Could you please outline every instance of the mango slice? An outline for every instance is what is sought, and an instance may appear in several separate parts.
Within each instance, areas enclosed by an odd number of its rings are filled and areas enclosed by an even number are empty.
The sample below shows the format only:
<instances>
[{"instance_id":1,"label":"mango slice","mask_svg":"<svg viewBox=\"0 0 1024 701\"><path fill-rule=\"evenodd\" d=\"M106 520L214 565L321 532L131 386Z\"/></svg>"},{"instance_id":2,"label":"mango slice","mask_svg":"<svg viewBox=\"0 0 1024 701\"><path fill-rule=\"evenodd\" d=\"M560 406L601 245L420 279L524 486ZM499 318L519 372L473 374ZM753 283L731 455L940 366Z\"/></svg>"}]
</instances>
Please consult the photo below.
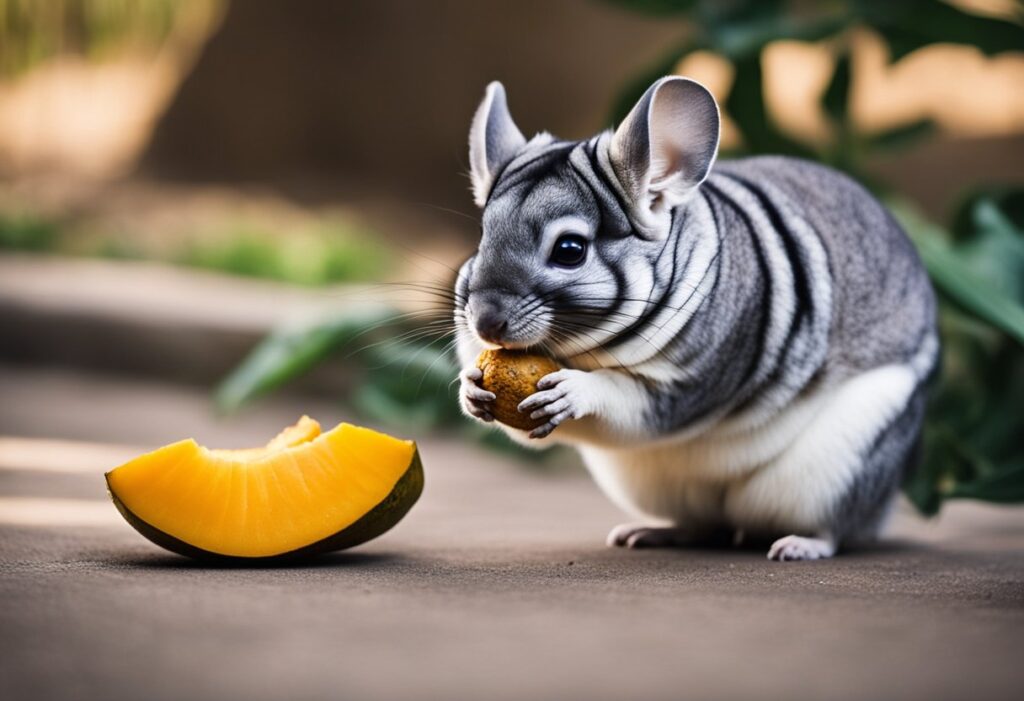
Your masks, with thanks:
<instances>
[{"instance_id":1,"label":"mango slice","mask_svg":"<svg viewBox=\"0 0 1024 701\"><path fill-rule=\"evenodd\" d=\"M129 461L106 474L108 489L116 507L133 527L154 543L179 554L199 558L283 558L327 552L352 547L383 534L404 517L423 491L423 474L416 443L344 423L323 434L317 422L305 416L261 448L237 450L208 449L189 439L174 443Z\"/></svg>"}]
</instances>

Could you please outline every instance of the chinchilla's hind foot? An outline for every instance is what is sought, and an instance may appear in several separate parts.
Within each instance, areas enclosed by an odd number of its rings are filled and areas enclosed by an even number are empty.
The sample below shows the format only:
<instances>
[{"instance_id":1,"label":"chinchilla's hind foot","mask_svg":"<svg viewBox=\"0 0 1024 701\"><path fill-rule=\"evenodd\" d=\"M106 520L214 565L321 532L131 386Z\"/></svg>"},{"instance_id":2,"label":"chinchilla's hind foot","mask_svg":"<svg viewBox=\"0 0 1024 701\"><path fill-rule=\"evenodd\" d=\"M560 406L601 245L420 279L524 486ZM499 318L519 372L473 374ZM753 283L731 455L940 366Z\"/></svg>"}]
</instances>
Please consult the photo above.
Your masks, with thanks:
<instances>
[{"instance_id":1,"label":"chinchilla's hind foot","mask_svg":"<svg viewBox=\"0 0 1024 701\"><path fill-rule=\"evenodd\" d=\"M667 527L659 527L642 524L633 523L619 525L612 529L606 540L606 544L610 547L649 548L666 548L690 546L706 542L706 538L689 528L671 526Z\"/></svg>"},{"instance_id":2,"label":"chinchilla's hind foot","mask_svg":"<svg viewBox=\"0 0 1024 701\"><path fill-rule=\"evenodd\" d=\"M836 542L831 538L826 537L818 538L805 537L794 535L790 535L774 541L767 555L768 559L779 561L794 561L823 559L832 557L836 550Z\"/></svg>"}]
</instances>

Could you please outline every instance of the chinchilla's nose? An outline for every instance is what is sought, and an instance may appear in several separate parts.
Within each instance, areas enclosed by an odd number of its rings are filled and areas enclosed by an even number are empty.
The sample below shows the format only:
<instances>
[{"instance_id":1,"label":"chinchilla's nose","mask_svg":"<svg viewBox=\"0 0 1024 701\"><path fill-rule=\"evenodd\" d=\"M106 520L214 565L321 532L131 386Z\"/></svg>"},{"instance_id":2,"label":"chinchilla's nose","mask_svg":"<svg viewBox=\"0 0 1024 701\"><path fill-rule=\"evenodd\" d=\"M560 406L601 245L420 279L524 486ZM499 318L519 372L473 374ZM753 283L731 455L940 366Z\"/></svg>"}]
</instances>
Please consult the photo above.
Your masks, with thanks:
<instances>
[{"instance_id":1,"label":"chinchilla's nose","mask_svg":"<svg viewBox=\"0 0 1024 701\"><path fill-rule=\"evenodd\" d=\"M509 325L508 318L505 308L498 300L491 298L486 298L481 300L473 300L470 311L474 328L478 336L486 342L501 345L504 340Z\"/></svg>"}]
</instances>

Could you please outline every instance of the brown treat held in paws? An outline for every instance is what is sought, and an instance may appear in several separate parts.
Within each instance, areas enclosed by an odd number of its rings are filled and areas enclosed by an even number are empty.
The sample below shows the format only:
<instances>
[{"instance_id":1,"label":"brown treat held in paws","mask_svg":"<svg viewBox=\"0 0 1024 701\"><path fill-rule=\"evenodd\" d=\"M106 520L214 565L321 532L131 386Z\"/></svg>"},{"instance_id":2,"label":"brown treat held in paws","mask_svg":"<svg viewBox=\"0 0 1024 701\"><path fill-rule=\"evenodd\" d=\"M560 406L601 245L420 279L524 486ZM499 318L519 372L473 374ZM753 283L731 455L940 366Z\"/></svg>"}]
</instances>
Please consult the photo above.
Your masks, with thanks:
<instances>
[{"instance_id":1,"label":"brown treat held in paws","mask_svg":"<svg viewBox=\"0 0 1024 701\"><path fill-rule=\"evenodd\" d=\"M518 405L525 399L537 391L536 384L543 377L560 369L553 359L542 355L504 349L484 350L478 357L477 366L482 372L480 386L496 395L491 411L495 419L508 426L524 430L531 430L545 423L547 418L531 419L528 412L518 412Z\"/></svg>"}]
</instances>

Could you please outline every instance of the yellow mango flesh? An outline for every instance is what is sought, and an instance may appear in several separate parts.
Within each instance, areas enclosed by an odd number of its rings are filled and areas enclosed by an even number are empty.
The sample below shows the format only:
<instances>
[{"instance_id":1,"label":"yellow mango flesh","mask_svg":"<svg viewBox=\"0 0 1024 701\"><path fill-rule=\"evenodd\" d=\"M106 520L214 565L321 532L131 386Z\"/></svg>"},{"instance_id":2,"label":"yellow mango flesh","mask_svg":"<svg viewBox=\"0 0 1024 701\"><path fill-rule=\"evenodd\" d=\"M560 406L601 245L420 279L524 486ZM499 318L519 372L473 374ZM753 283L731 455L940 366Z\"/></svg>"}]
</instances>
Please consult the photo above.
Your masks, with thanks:
<instances>
[{"instance_id":1,"label":"yellow mango flesh","mask_svg":"<svg viewBox=\"0 0 1024 701\"><path fill-rule=\"evenodd\" d=\"M318 423L305 417L262 448L239 450L209 450L190 439L171 444L126 463L107 474L109 488L134 515L151 526L190 545L217 554L241 557L265 557L287 553L334 535L359 520L386 497L413 462L416 444L345 423L322 435Z\"/></svg>"}]
</instances>

